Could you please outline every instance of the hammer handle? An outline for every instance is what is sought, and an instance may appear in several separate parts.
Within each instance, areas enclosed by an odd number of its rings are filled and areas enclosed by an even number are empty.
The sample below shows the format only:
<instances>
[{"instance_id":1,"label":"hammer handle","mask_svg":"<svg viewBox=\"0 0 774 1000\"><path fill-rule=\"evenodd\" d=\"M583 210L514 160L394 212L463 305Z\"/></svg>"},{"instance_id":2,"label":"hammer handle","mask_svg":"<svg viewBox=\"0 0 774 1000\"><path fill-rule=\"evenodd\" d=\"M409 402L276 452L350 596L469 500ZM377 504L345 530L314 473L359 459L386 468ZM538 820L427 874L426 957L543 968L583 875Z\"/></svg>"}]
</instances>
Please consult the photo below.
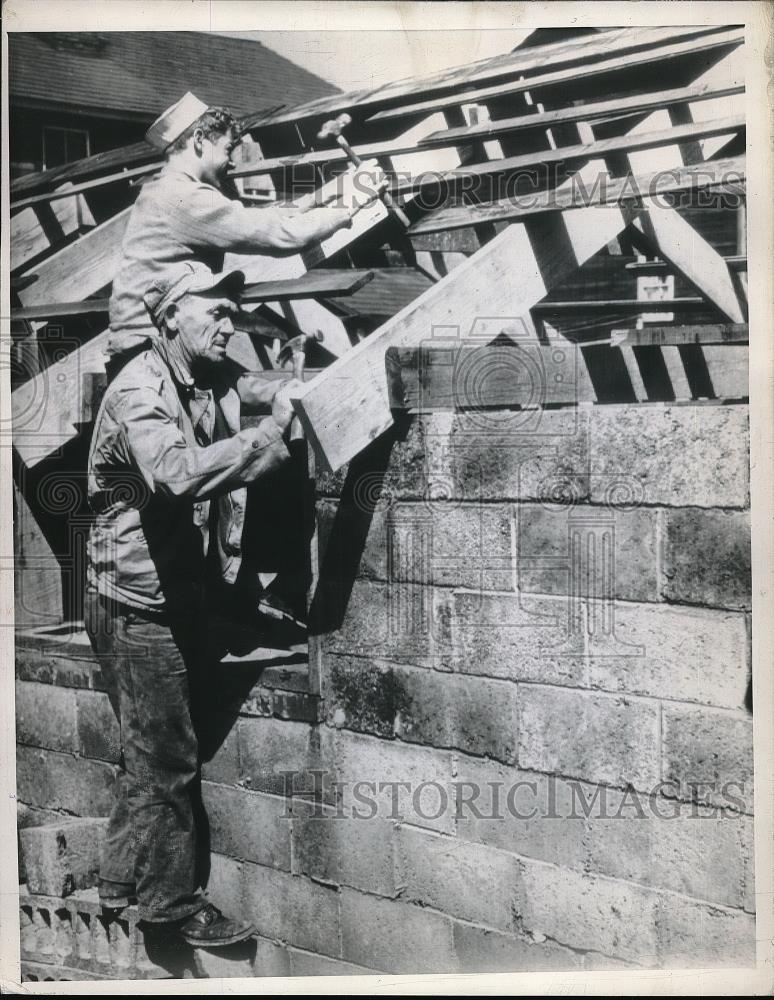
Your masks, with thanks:
<instances>
[{"instance_id":1,"label":"hammer handle","mask_svg":"<svg viewBox=\"0 0 774 1000\"><path fill-rule=\"evenodd\" d=\"M385 205L395 216L402 224L407 229L410 225L410 221L400 207L396 205L389 192L381 191L380 196ZM362 160L355 152L343 135L337 135L336 140L353 164L357 167L362 166Z\"/></svg>"}]
</instances>

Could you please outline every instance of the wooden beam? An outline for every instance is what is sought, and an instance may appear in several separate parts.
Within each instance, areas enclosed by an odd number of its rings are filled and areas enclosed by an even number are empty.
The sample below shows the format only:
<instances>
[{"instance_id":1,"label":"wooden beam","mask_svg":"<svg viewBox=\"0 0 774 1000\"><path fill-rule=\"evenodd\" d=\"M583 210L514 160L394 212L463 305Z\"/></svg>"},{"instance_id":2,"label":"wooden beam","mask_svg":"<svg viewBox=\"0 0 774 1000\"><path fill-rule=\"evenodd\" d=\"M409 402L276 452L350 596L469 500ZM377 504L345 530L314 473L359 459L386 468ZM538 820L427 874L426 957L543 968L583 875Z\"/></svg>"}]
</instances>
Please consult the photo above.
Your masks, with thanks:
<instances>
[{"instance_id":1,"label":"wooden beam","mask_svg":"<svg viewBox=\"0 0 774 1000\"><path fill-rule=\"evenodd\" d=\"M616 153L626 153L672 145L694 139L722 135L745 129L745 119L744 115L736 115L710 122L704 122L647 133L632 133L586 144L535 152L500 160L470 165L442 173L428 174L397 179L390 189L393 194L401 194L441 183L453 186L467 179L508 173L555 164L560 164L606 157Z\"/></svg>"},{"instance_id":2,"label":"wooden beam","mask_svg":"<svg viewBox=\"0 0 774 1000\"><path fill-rule=\"evenodd\" d=\"M49 257L34 270L38 280L18 292L23 307L51 303L80 301L94 294L111 283L121 257L121 245L131 209L127 208L71 244Z\"/></svg>"},{"instance_id":3,"label":"wooden beam","mask_svg":"<svg viewBox=\"0 0 774 1000\"><path fill-rule=\"evenodd\" d=\"M390 408L416 414L442 410L458 410L553 405L597 401L589 382L579 382L577 376L578 366L584 364L578 347L566 343L559 352L555 345L543 345L535 340L529 343L511 342L472 347L466 346L438 347L428 344L418 348L389 347L384 355ZM534 377L549 370L551 378Z\"/></svg>"},{"instance_id":4,"label":"wooden beam","mask_svg":"<svg viewBox=\"0 0 774 1000\"><path fill-rule=\"evenodd\" d=\"M324 297L335 297L351 295L372 280L375 272L363 269L319 269L309 272L298 279L256 283L246 286L241 297L242 303L250 303ZM108 313L109 299L89 299L79 302L47 304L11 309L12 320L47 320L77 315L91 315Z\"/></svg>"},{"instance_id":5,"label":"wooden beam","mask_svg":"<svg viewBox=\"0 0 774 1000\"><path fill-rule=\"evenodd\" d=\"M492 120L478 125L450 129L433 133L421 141L420 145L429 147L454 143L464 143L496 138L511 133L539 128L544 129L575 122L587 122L608 117L617 117L628 112L642 112L659 110L668 105L679 105L690 102L699 102L744 93L745 87L743 82L736 82L723 86L705 84L700 86L680 88L579 105L538 113L505 119Z\"/></svg>"},{"instance_id":6,"label":"wooden beam","mask_svg":"<svg viewBox=\"0 0 774 1000\"><path fill-rule=\"evenodd\" d=\"M735 290L730 271L722 256L676 211L652 205L649 210L635 225L636 229L643 234L648 244L684 278L713 304L731 324L744 323L746 319Z\"/></svg>"},{"instance_id":7,"label":"wooden beam","mask_svg":"<svg viewBox=\"0 0 774 1000\"><path fill-rule=\"evenodd\" d=\"M46 321L74 316L108 314L109 299L88 299L80 302L64 302L31 306L11 309L11 320Z\"/></svg>"},{"instance_id":8,"label":"wooden beam","mask_svg":"<svg viewBox=\"0 0 774 1000\"><path fill-rule=\"evenodd\" d=\"M472 89L400 106L382 111L371 116L368 121L372 122L390 120L442 110L450 106L471 103L485 103L490 99L528 91L534 96L542 90L559 85L574 85L579 81L610 73L629 71L634 68L709 51L722 47L738 45L744 43L744 30L732 29L718 34L660 47L629 55L618 54L614 57L596 62L528 77L489 87Z\"/></svg>"},{"instance_id":9,"label":"wooden beam","mask_svg":"<svg viewBox=\"0 0 774 1000\"><path fill-rule=\"evenodd\" d=\"M726 26L713 25L676 28L627 28L613 29L599 34L513 51L496 57L429 76L409 78L368 90L333 95L253 120L250 127L257 129L289 122L295 123L311 119L323 120L344 110L361 112L406 98L415 100L418 93L428 94L498 78L532 73L546 65L570 67L608 56L612 51L621 55L715 33L728 30Z\"/></svg>"},{"instance_id":10,"label":"wooden beam","mask_svg":"<svg viewBox=\"0 0 774 1000\"><path fill-rule=\"evenodd\" d=\"M160 161L154 163L129 169L99 177L74 185L68 190L60 189L31 196L11 203L11 212L14 213L26 207L44 202L52 202L81 192L121 181L126 181L159 171L163 165Z\"/></svg>"},{"instance_id":11,"label":"wooden beam","mask_svg":"<svg viewBox=\"0 0 774 1000\"><path fill-rule=\"evenodd\" d=\"M649 274L662 274L667 273L671 270L670 266L666 261L660 260L636 260L630 262L625 265L625 269L638 273ZM726 265L733 271L747 271L748 263L746 255L723 256Z\"/></svg>"},{"instance_id":12,"label":"wooden beam","mask_svg":"<svg viewBox=\"0 0 774 1000\"><path fill-rule=\"evenodd\" d=\"M335 471L391 426L392 420L384 371L386 348L416 346L431 339L436 327L455 327L461 332L462 342L485 335L491 341L505 327L525 328L521 318L555 285L603 247L628 224L630 216L618 208L562 214L510 226L448 275L337 361L301 391L294 404L322 466Z\"/></svg>"},{"instance_id":13,"label":"wooden beam","mask_svg":"<svg viewBox=\"0 0 774 1000\"><path fill-rule=\"evenodd\" d=\"M627 203L638 203L643 200L683 191L722 187L732 175L735 184L744 180L746 169L745 157L737 157L690 167L677 167L634 177L614 178L603 174L588 185L572 178L562 187L539 194L511 198L479 205L464 205L440 208L431 212L412 225L408 231L410 237L469 227L476 222L502 222L552 212L583 208L596 205L609 205Z\"/></svg>"},{"instance_id":14,"label":"wooden beam","mask_svg":"<svg viewBox=\"0 0 774 1000\"><path fill-rule=\"evenodd\" d=\"M617 346L624 344L631 346L667 346L745 344L749 343L749 332L748 323L740 324L711 324L668 326L651 326L640 329L615 329L611 331L611 344Z\"/></svg>"},{"instance_id":15,"label":"wooden beam","mask_svg":"<svg viewBox=\"0 0 774 1000\"><path fill-rule=\"evenodd\" d=\"M531 310L536 313L554 315L584 313L592 314L613 311L628 311L634 313L660 311L688 311L707 306L703 297L681 297L661 300L637 299L579 300L557 301L546 301L538 303Z\"/></svg>"}]
</instances>

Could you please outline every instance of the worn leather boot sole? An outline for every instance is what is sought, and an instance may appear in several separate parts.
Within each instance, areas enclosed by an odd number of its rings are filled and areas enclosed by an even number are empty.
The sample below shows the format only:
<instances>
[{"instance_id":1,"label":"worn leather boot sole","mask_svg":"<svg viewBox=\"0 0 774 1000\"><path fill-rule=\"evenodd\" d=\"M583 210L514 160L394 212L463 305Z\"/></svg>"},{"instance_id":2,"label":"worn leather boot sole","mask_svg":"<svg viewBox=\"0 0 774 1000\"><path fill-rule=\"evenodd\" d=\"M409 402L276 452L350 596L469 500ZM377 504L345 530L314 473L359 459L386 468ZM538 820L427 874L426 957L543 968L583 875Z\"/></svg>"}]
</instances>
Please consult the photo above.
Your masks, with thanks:
<instances>
[{"instance_id":1,"label":"worn leather boot sole","mask_svg":"<svg viewBox=\"0 0 774 1000\"><path fill-rule=\"evenodd\" d=\"M228 936L213 938L198 937L181 931L182 938L190 945L194 947L209 948L213 948L222 947L238 943L247 939L257 932L253 925L247 925L245 928Z\"/></svg>"}]
</instances>

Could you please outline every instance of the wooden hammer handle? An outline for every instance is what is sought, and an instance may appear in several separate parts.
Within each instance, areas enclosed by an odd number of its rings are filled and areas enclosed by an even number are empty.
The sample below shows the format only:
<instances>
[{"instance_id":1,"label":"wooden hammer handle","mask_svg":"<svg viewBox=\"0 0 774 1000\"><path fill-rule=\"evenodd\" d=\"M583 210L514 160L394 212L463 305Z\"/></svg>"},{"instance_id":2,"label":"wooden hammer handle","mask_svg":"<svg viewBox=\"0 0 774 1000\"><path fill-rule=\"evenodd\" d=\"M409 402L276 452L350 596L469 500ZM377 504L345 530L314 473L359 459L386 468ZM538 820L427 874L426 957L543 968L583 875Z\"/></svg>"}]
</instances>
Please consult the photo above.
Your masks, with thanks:
<instances>
[{"instance_id":1,"label":"wooden hammer handle","mask_svg":"<svg viewBox=\"0 0 774 1000\"><path fill-rule=\"evenodd\" d=\"M394 201L390 193L386 191L381 191L380 197L387 208L401 223L407 229L410 225L410 221L403 211ZM354 151L343 135L339 134L336 138L337 142L344 151L353 164L357 167L361 166L363 161Z\"/></svg>"}]
</instances>

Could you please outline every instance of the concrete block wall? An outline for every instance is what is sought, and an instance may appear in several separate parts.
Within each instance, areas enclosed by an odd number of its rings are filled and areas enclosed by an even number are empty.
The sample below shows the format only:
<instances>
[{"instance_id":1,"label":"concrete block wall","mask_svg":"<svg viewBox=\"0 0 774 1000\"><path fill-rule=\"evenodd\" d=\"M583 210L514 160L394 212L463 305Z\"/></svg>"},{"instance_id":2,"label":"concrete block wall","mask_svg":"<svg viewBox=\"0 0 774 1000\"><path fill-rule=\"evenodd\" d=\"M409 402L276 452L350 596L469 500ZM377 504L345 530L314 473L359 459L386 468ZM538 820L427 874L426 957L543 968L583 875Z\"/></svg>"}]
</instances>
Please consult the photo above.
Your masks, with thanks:
<instances>
[{"instance_id":1,"label":"concrete block wall","mask_svg":"<svg viewBox=\"0 0 774 1000\"><path fill-rule=\"evenodd\" d=\"M248 965L213 959L203 974L223 976L512 971L746 964L754 961L754 937L748 435L746 406L637 404L550 411L438 414L414 420L406 433L380 442L336 476L318 476L320 571L310 652L320 678L320 697L310 692L303 670L225 699L212 713L219 722L218 749L202 770L213 857L208 891L216 903L253 921L259 934ZM87 651L38 642L18 650L19 798L34 823L60 815L106 815L115 765L116 736L97 668Z\"/></svg>"},{"instance_id":2,"label":"concrete block wall","mask_svg":"<svg viewBox=\"0 0 774 1000\"><path fill-rule=\"evenodd\" d=\"M385 970L415 972L752 964L755 950L750 683L750 566L748 416L746 405L616 405L527 413L438 413L418 419L394 445L318 481L323 582L349 599L322 607L319 621L323 701L339 817L293 823L291 864L340 891L341 958Z\"/></svg>"}]
</instances>

